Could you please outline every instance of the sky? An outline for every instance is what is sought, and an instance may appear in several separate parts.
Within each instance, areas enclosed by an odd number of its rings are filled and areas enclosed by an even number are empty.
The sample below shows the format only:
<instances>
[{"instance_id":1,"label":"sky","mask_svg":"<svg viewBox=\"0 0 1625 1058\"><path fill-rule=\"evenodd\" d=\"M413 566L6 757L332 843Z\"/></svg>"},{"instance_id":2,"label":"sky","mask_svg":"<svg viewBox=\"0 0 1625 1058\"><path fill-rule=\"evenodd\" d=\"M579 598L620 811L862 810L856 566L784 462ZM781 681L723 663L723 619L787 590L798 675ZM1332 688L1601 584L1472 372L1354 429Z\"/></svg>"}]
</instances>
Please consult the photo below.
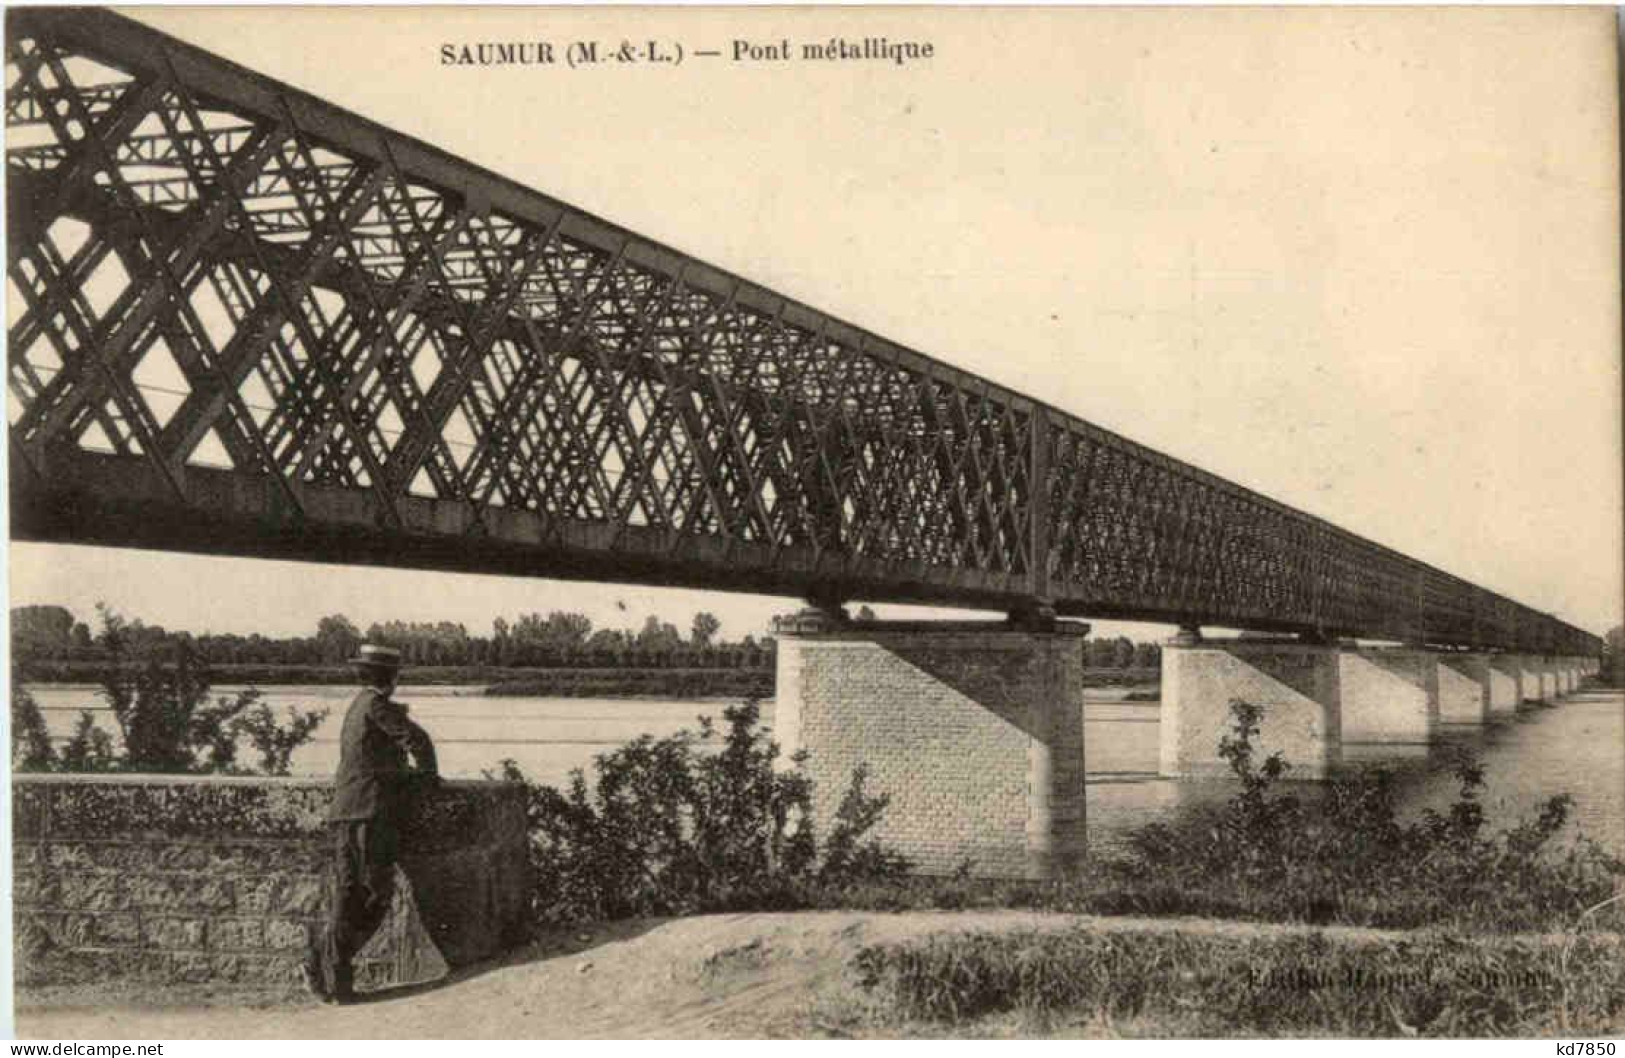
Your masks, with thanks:
<instances>
[{"instance_id":1,"label":"sky","mask_svg":"<svg viewBox=\"0 0 1625 1058\"><path fill-rule=\"evenodd\" d=\"M1618 164L1613 11L1592 9L535 9L137 9L139 19L942 360L977 373L1599 634L1622 619L1622 544ZM728 638L757 633L798 600L14 543L9 558L11 604L62 603L86 619L99 599L146 621L197 631L309 634L320 615L458 621L482 633L495 616L566 608L619 628L654 613L683 627L697 608L716 613ZM675 66L448 68L437 61L442 42L628 39L719 48L725 57ZM911 63L731 62L732 42L824 42L833 37L931 41L933 58ZM1105 633L1157 631L1097 621Z\"/></svg>"}]
</instances>

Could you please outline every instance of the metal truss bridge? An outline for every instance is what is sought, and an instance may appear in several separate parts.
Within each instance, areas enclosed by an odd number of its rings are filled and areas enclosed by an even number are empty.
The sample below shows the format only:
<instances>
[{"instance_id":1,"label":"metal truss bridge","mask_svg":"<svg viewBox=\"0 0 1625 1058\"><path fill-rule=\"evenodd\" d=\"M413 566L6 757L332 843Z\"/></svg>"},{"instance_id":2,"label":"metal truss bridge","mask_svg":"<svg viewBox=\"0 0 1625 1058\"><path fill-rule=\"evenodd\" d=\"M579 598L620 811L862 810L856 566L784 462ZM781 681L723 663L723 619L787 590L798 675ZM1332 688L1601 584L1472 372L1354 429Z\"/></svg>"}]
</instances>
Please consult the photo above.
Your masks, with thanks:
<instances>
[{"instance_id":1,"label":"metal truss bridge","mask_svg":"<svg viewBox=\"0 0 1625 1058\"><path fill-rule=\"evenodd\" d=\"M9 444L13 533L17 538L442 569L1046 612L1572 655L1596 655L1600 642L1570 625L994 384L922 355L102 9L11 9L6 44Z\"/></svg>"}]
</instances>

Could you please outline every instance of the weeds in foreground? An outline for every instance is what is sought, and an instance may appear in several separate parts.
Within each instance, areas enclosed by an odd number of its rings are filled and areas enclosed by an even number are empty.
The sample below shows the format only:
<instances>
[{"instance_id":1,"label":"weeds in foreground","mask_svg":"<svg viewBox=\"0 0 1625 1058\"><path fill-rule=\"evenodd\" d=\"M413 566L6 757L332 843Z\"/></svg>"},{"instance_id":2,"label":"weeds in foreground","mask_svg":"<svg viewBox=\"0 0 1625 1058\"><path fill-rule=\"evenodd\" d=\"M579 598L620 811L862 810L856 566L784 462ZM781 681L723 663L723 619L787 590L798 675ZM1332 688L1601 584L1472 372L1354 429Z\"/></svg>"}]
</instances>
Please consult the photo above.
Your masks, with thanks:
<instances>
[{"instance_id":1,"label":"weeds in foreground","mask_svg":"<svg viewBox=\"0 0 1625 1058\"><path fill-rule=\"evenodd\" d=\"M1232 703L1234 727L1219 748L1241 789L1224 805L1175 824L1153 824L1133 834L1129 856L1103 865L1105 877L1129 884L1150 875L1165 889L1237 903L1263 917L1401 927L1446 924L1505 930L1549 928L1575 919L1586 909L1610 898L1625 873L1625 863L1596 842L1583 838L1559 844L1552 841L1566 823L1574 801L1566 794L1550 797L1532 817L1492 830L1480 801L1485 771L1472 757L1459 753L1452 765L1461 790L1447 811L1424 810L1412 821L1399 817L1399 788L1392 774L1379 769L1325 784L1314 804L1279 790L1289 768L1277 752L1258 762L1257 738L1262 711L1239 699Z\"/></svg>"},{"instance_id":2,"label":"weeds in foreground","mask_svg":"<svg viewBox=\"0 0 1625 1058\"><path fill-rule=\"evenodd\" d=\"M1617 938L1581 938L1566 967L1556 946L1506 941L1466 944L1455 938L1427 935L1405 940L1331 939L1320 933L1248 936L1126 931L958 934L863 948L853 960L862 986L878 997L888 1017L956 1023L1012 1010L1044 1019L1060 1017L1106 1025L1126 1021L1164 1020L1189 1035L1232 1036L1241 1034L1453 1037L1593 1033L1616 1030L1625 1011L1625 965Z\"/></svg>"}]
</instances>

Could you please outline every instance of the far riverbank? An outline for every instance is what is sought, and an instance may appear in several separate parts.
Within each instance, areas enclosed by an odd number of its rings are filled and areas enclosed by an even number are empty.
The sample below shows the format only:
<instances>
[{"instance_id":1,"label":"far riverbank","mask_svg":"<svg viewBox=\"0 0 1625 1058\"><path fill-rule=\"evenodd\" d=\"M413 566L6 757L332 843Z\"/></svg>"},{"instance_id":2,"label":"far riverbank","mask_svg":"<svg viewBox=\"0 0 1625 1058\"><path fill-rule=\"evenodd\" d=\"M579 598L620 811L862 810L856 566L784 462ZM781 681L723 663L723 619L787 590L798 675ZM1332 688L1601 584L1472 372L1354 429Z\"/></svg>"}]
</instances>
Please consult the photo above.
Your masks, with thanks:
<instances>
[{"instance_id":1,"label":"far riverbank","mask_svg":"<svg viewBox=\"0 0 1625 1058\"><path fill-rule=\"evenodd\" d=\"M403 685L481 687L487 695L606 698L659 698L771 697L774 677L772 668L559 668L475 666L410 666L403 671ZM355 670L347 665L225 664L209 665L214 685L267 687L355 685ZM24 680L31 684L96 684L106 669L105 663L78 661L42 661L29 664Z\"/></svg>"},{"instance_id":2,"label":"far riverbank","mask_svg":"<svg viewBox=\"0 0 1625 1058\"><path fill-rule=\"evenodd\" d=\"M409 666L403 672L402 683L417 686L483 687L485 695L503 697L627 698L769 698L774 695L774 668L616 667L583 668L482 666ZM263 687L353 685L356 681L355 670L348 665L215 663L209 666L214 685ZM107 667L102 661L29 661L22 679L29 684L96 684ZM1134 687L1138 694L1128 700L1155 701L1161 674L1157 668L1085 669L1083 687Z\"/></svg>"}]
</instances>

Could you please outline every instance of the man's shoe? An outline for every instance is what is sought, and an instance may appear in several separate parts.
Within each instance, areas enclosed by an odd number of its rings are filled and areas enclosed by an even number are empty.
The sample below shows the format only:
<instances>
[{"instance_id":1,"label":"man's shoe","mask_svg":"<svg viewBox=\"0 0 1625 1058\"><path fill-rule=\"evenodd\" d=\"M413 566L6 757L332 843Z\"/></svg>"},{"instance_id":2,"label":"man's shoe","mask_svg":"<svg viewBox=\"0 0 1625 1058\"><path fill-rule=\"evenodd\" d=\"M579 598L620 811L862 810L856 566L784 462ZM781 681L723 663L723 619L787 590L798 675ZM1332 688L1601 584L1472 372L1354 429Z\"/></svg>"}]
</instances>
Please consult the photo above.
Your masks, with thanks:
<instances>
[{"instance_id":1,"label":"man's shoe","mask_svg":"<svg viewBox=\"0 0 1625 1058\"><path fill-rule=\"evenodd\" d=\"M335 998L327 989L317 968L308 962L301 964L301 977L305 990L318 1001L329 1004L336 1002Z\"/></svg>"},{"instance_id":2,"label":"man's shoe","mask_svg":"<svg viewBox=\"0 0 1625 1058\"><path fill-rule=\"evenodd\" d=\"M347 1005L357 1002L357 995L354 990L353 969L346 965L335 969L334 981L327 1002L337 1005Z\"/></svg>"}]
</instances>

